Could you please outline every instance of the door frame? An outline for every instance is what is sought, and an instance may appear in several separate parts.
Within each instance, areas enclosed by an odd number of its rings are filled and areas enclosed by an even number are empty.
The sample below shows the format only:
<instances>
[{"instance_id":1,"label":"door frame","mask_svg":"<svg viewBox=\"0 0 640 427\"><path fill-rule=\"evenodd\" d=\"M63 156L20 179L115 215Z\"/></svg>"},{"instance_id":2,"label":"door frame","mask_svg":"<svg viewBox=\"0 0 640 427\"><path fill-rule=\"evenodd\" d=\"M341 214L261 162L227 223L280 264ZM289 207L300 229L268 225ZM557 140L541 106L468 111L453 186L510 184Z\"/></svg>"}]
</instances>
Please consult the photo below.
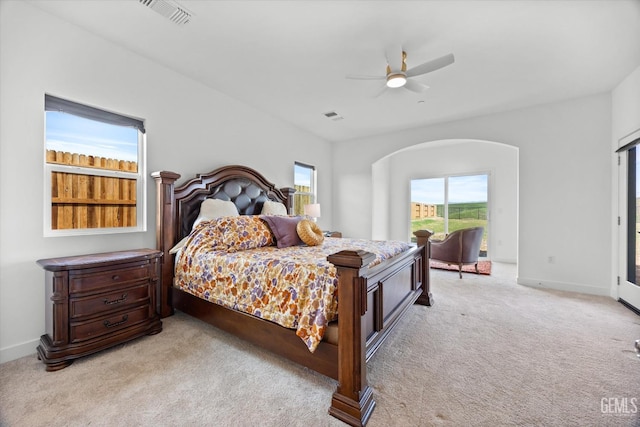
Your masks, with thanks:
<instances>
[{"instance_id":1,"label":"door frame","mask_svg":"<svg viewBox=\"0 0 640 427\"><path fill-rule=\"evenodd\" d=\"M615 264L615 288L611 295L625 305L634 311L640 314L640 283L634 284L627 280L628 264L628 201L628 179L627 175L629 170L627 149L616 152L618 168L617 177L617 245L617 261ZM624 147L640 138L640 129L639 129L618 140L617 147ZM640 143L636 148L640 150Z\"/></svg>"}]
</instances>

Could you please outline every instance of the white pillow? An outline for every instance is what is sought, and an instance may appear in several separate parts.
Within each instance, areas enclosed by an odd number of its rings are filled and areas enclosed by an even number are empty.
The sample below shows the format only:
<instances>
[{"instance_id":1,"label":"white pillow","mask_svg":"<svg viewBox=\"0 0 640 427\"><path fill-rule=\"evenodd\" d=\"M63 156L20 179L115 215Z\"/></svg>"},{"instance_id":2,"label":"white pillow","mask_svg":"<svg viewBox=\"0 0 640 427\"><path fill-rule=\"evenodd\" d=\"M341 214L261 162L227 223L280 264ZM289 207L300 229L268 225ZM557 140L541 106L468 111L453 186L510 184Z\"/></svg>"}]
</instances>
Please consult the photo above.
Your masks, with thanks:
<instances>
[{"instance_id":1,"label":"white pillow","mask_svg":"<svg viewBox=\"0 0 640 427\"><path fill-rule=\"evenodd\" d=\"M196 225L203 221L216 219L221 217L238 216L239 214L236 206L233 202L216 199L205 199L201 204L199 214L194 223L192 229L196 227Z\"/></svg>"},{"instance_id":2,"label":"white pillow","mask_svg":"<svg viewBox=\"0 0 640 427\"><path fill-rule=\"evenodd\" d=\"M283 203L266 200L264 203L261 213L263 215L276 215L287 216L288 214L287 209Z\"/></svg>"},{"instance_id":3,"label":"white pillow","mask_svg":"<svg viewBox=\"0 0 640 427\"><path fill-rule=\"evenodd\" d=\"M189 236L188 236L184 238L173 247L169 250L169 254L176 254L185 246Z\"/></svg>"}]
</instances>

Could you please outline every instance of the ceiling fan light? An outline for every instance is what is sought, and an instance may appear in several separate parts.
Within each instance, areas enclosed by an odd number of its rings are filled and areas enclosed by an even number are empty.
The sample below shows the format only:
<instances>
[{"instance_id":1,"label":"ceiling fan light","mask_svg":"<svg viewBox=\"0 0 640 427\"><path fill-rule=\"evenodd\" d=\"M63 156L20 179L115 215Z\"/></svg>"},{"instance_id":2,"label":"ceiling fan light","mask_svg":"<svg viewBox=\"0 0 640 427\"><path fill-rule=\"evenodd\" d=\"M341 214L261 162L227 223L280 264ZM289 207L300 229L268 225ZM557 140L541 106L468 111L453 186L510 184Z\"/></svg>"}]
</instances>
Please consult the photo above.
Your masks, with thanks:
<instances>
[{"instance_id":1,"label":"ceiling fan light","mask_svg":"<svg viewBox=\"0 0 640 427\"><path fill-rule=\"evenodd\" d=\"M404 86L406 83L406 78L404 74L397 73L399 74L391 74L387 76L387 81L386 83L387 87L392 88L398 88Z\"/></svg>"}]
</instances>

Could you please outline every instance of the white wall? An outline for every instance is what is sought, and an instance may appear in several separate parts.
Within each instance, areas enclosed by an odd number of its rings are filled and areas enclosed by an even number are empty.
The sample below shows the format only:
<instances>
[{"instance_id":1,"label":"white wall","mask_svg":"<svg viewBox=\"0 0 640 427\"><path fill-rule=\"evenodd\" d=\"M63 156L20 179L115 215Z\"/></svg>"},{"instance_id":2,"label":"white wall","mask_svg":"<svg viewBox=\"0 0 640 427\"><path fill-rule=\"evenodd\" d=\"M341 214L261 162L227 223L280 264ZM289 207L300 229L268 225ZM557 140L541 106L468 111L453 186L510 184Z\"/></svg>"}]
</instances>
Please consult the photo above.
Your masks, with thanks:
<instances>
[{"instance_id":1,"label":"white wall","mask_svg":"<svg viewBox=\"0 0 640 427\"><path fill-rule=\"evenodd\" d=\"M374 203L374 212L385 209L390 210L390 234L384 238L406 240L410 233L410 180L440 177L447 175L460 175L489 174L489 219L488 246L490 258L496 261L516 263L517 259L517 182L518 149L514 147L502 144L480 141L457 140L455 141L438 141L419 145L406 150L402 150L390 156L391 166L388 175L389 188L396 190L391 193L393 201L384 205ZM376 173L374 169L373 175L375 183Z\"/></svg>"},{"instance_id":2,"label":"white wall","mask_svg":"<svg viewBox=\"0 0 640 427\"><path fill-rule=\"evenodd\" d=\"M0 362L35 352L38 339L45 329L45 294L44 273L36 264L36 259L144 247L155 247L155 198L153 180L148 181L148 231L141 233L69 237L43 238L44 93L50 94L145 119L148 142L148 171L169 170L182 174L181 182L223 165L240 163L257 169L278 186L293 186L293 165L295 160L316 166L318 171L318 197L326 211L319 224L324 227L331 227L331 147L329 143L253 109L224 95L56 18L26 3L2 1L0 5L0 317Z\"/></svg>"},{"instance_id":3,"label":"white wall","mask_svg":"<svg viewBox=\"0 0 640 427\"><path fill-rule=\"evenodd\" d=\"M377 189L372 193L372 231L371 238L375 240L384 240L391 239L391 231L392 221L390 217L391 212L390 205L390 200L392 191L390 169L390 163L391 155L376 162L372 165L372 180L373 188ZM406 240L402 238L397 240Z\"/></svg>"},{"instance_id":4,"label":"white wall","mask_svg":"<svg viewBox=\"0 0 640 427\"><path fill-rule=\"evenodd\" d=\"M377 190L372 184L372 163L400 149L431 141L454 139L472 139L498 142L519 147L518 283L605 295L609 295L612 266L611 262L610 213L612 204L610 150L611 126L611 97L607 93L582 98L409 130L394 134L354 140L334 145L334 228L352 236L366 238L371 236L372 193ZM555 263L548 263L549 256L555 257Z\"/></svg>"},{"instance_id":5,"label":"white wall","mask_svg":"<svg viewBox=\"0 0 640 427\"><path fill-rule=\"evenodd\" d=\"M618 141L628 135L640 129L640 67L638 67L617 86L612 92L612 110L613 108L612 122L613 136L615 148L619 148Z\"/></svg>"}]
</instances>

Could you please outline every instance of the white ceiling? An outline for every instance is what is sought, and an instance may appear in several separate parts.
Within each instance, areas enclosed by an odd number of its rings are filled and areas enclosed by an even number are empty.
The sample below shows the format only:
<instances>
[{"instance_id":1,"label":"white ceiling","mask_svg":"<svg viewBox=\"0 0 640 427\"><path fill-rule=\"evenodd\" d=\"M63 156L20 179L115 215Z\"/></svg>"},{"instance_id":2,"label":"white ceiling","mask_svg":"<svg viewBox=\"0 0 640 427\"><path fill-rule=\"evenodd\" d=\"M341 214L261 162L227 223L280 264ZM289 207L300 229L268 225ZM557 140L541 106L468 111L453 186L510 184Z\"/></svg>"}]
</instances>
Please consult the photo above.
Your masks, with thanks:
<instances>
[{"instance_id":1,"label":"white ceiling","mask_svg":"<svg viewBox=\"0 0 640 427\"><path fill-rule=\"evenodd\" d=\"M178 0L178 4L194 14L190 22L180 27L134 0L113 1L109 0L77 1L33 0L32 4L241 101L328 140L340 141L608 91L640 64L640 0L564 0L358 1L228 1ZM451 52L456 60L454 64L416 79L431 88L420 95L404 89L389 90L375 98L383 82L345 79L346 74L385 74L385 49L392 44L401 45L408 55L408 68ZM334 110L345 119L334 122L323 115Z\"/></svg>"}]
</instances>

